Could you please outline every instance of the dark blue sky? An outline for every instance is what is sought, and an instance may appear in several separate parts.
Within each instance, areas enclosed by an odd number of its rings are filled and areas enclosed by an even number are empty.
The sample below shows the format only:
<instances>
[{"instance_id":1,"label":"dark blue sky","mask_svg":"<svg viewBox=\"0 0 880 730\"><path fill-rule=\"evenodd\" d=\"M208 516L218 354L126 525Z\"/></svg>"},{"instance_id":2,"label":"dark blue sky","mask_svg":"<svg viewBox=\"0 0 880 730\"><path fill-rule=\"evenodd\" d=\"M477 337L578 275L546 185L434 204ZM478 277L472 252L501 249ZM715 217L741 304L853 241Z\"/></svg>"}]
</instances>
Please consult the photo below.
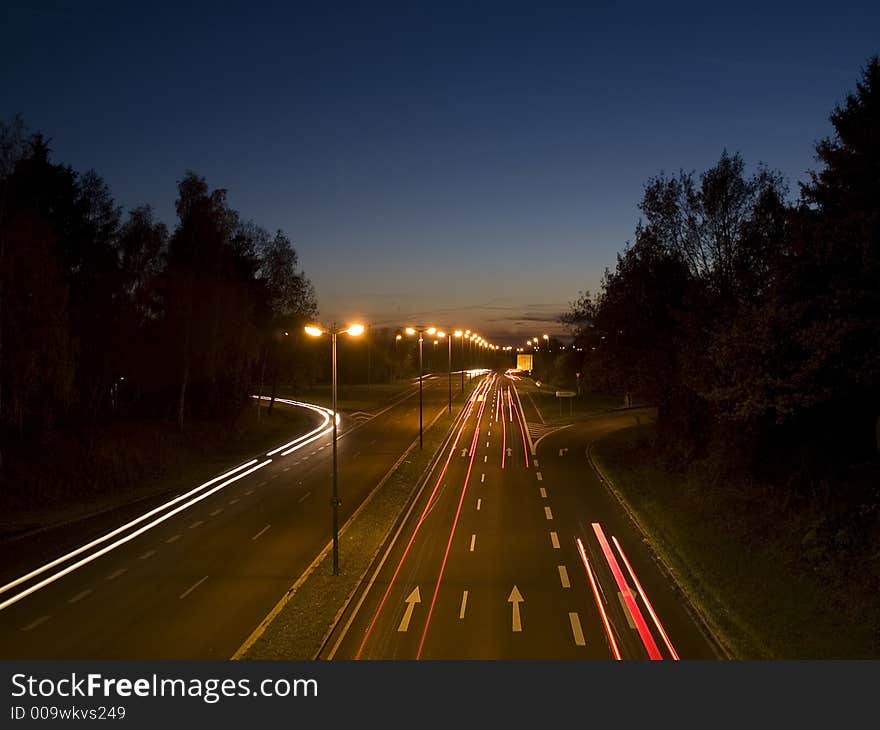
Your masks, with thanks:
<instances>
[{"instance_id":1,"label":"dark blue sky","mask_svg":"<svg viewBox=\"0 0 880 730\"><path fill-rule=\"evenodd\" d=\"M831 132L827 114L853 87L868 56L880 51L880 3L762 3L715 6L711 3L454 4L204 4L185 9L135 2L5 2L0 11L0 116L21 112L30 126L52 137L56 158L80 169L96 168L125 209L149 202L171 227L176 182L188 168L228 191L232 206L269 229L282 228L294 239L303 267L316 285L322 316L399 324L427 320L510 336L510 342L560 327L551 323L583 289L593 290L634 230L644 181L661 170L706 169L726 149L783 171L793 190L813 163L814 142Z\"/></svg>"}]
</instances>

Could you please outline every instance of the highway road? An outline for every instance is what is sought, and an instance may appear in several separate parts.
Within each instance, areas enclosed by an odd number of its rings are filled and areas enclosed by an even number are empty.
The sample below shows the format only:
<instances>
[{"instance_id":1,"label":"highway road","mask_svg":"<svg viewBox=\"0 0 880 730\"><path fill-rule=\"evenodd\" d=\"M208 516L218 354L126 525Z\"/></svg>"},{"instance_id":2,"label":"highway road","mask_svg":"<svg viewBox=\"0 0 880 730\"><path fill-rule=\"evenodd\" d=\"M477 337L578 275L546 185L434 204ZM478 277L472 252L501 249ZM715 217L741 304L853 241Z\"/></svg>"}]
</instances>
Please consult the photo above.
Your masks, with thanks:
<instances>
[{"instance_id":1,"label":"highway road","mask_svg":"<svg viewBox=\"0 0 880 730\"><path fill-rule=\"evenodd\" d=\"M128 510L124 519L72 541L70 527L59 541L47 533L6 543L0 583L0 657L40 659L185 658L190 659L229 658L330 540L331 442L328 409L312 408L313 434L280 450L270 450L233 470L194 487L193 492L152 509ZM342 525L418 435L418 397L416 389L366 421L340 420L339 454ZM447 405L447 379L438 377L425 382L424 411L426 424ZM48 555L45 545L66 545Z\"/></svg>"},{"instance_id":2,"label":"highway road","mask_svg":"<svg viewBox=\"0 0 880 730\"><path fill-rule=\"evenodd\" d=\"M634 524L588 465L587 444L602 434L633 423L633 412L622 411L601 415L557 431L541 427L539 414L521 398L515 381L493 373L475 391L431 477L413 503L411 511L328 642L322 656L328 659L653 659L717 658L715 645L664 571L659 567Z\"/></svg>"}]
</instances>

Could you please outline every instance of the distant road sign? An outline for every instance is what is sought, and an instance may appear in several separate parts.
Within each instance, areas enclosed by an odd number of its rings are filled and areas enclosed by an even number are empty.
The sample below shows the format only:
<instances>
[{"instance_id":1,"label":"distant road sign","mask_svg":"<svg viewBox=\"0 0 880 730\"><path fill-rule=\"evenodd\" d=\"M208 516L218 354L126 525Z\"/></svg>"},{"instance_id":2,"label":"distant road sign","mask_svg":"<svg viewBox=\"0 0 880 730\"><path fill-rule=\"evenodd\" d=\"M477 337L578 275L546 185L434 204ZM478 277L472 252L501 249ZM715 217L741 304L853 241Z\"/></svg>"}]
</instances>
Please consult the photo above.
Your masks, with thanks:
<instances>
[{"instance_id":1,"label":"distant road sign","mask_svg":"<svg viewBox=\"0 0 880 730\"><path fill-rule=\"evenodd\" d=\"M557 398L572 397L577 396L575 391L564 390L566 391L556 391L555 395Z\"/></svg>"},{"instance_id":2,"label":"distant road sign","mask_svg":"<svg viewBox=\"0 0 880 730\"><path fill-rule=\"evenodd\" d=\"M533 356L530 354L517 354L517 369L524 371L531 371L533 368Z\"/></svg>"}]
</instances>

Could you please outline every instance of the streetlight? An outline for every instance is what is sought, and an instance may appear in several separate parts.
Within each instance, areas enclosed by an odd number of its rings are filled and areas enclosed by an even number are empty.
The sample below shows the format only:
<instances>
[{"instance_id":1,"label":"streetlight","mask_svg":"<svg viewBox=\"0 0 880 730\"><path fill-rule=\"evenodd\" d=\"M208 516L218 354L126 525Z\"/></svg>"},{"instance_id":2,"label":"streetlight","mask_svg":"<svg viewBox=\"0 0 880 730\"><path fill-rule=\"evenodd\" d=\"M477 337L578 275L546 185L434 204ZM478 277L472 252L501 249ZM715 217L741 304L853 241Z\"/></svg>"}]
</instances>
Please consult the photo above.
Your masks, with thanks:
<instances>
[{"instance_id":1,"label":"streetlight","mask_svg":"<svg viewBox=\"0 0 880 730\"><path fill-rule=\"evenodd\" d=\"M333 575L339 575L338 512L341 501L338 494L337 445L337 424L338 420L337 407L337 352L336 343L338 333L346 333L353 337L363 334L365 327L360 324L353 324L344 329L339 329L334 323L330 328L313 325L305 326L305 331L309 336L318 337L329 333L331 337L332 351L332 410L333 414L332 435L332 495L331 499L333 542Z\"/></svg>"},{"instance_id":2,"label":"streetlight","mask_svg":"<svg viewBox=\"0 0 880 730\"><path fill-rule=\"evenodd\" d=\"M450 337L449 344L449 410L451 414L451 378L452 356L451 349L452 351L452 341ZM461 391L464 392L464 368L462 363L461 372ZM465 334L460 330L454 330L453 336L457 338L462 338ZM462 343L462 354L463 352L463 341Z\"/></svg>"},{"instance_id":3,"label":"streetlight","mask_svg":"<svg viewBox=\"0 0 880 730\"><path fill-rule=\"evenodd\" d=\"M419 354L419 448L423 449L423 388L422 384L423 376L423 336L426 332L432 336L436 331L436 328L432 327L426 329L422 327L418 328L411 327L407 327L405 331L407 335L411 335L418 334Z\"/></svg>"}]
</instances>

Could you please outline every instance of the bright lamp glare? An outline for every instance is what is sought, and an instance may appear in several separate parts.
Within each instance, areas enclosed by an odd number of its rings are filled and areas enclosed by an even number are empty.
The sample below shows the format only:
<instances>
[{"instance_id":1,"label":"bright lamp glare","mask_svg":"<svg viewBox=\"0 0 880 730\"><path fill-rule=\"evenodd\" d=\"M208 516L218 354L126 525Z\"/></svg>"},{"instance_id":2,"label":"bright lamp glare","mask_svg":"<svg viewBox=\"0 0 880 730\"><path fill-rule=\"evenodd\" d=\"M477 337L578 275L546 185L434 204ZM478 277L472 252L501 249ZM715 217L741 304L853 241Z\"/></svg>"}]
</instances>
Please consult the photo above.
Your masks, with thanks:
<instances>
[{"instance_id":1,"label":"bright lamp glare","mask_svg":"<svg viewBox=\"0 0 880 730\"><path fill-rule=\"evenodd\" d=\"M411 327L407 327L405 331L407 335L412 335L416 333L415 329Z\"/></svg>"},{"instance_id":2,"label":"bright lamp glare","mask_svg":"<svg viewBox=\"0 0 880 730\"><path fill-rule=\"evenodd\" d=\"M438 331L437 333L437 337L440 338L444 338L446 335L447 334L443 331Z\"/></svg>"},{"instance_id":3,"label":"bright lamp glare","mask_svg":"<svg viewBox=\"0 0 880 730\"><path fill-rule=\"evenodd\" d=\"M362 324L353 324L346 330L349 335L353 336L357 336L362 335L365 329Z\"/></svg>"},{"instance_id":4,"label":"bright lamp glare","mask_svg":"<svg viewBox=\"0 0 880 730\"><path fill-rule=\"evenodd\" d=\"M461 330L457 330L453 333L455 337L461 337L463 336L463 332Z\"/></svg>"},{"instance_id":5,"label":"bright lamp glare","mask_svg":"<svg viewBox=\"0 0 880 730\"><path fill-rule=\"evenodd\" d=\"M436 332L437 331L435 327L431 327L426 330L427 334L432 335L434 335Z\"/></svg>"},{"instance_id":6,"label":"bright lamp glare","mask_svg":"<svg viewBox=\"0 0 880 730\"><path fill-rule=\"evenodd\" d=\"M316 337L323 335L323 331L320 327L313 325L309 325L304 328L306 333L311 336Z\"/></svg>"}]
</instances>

